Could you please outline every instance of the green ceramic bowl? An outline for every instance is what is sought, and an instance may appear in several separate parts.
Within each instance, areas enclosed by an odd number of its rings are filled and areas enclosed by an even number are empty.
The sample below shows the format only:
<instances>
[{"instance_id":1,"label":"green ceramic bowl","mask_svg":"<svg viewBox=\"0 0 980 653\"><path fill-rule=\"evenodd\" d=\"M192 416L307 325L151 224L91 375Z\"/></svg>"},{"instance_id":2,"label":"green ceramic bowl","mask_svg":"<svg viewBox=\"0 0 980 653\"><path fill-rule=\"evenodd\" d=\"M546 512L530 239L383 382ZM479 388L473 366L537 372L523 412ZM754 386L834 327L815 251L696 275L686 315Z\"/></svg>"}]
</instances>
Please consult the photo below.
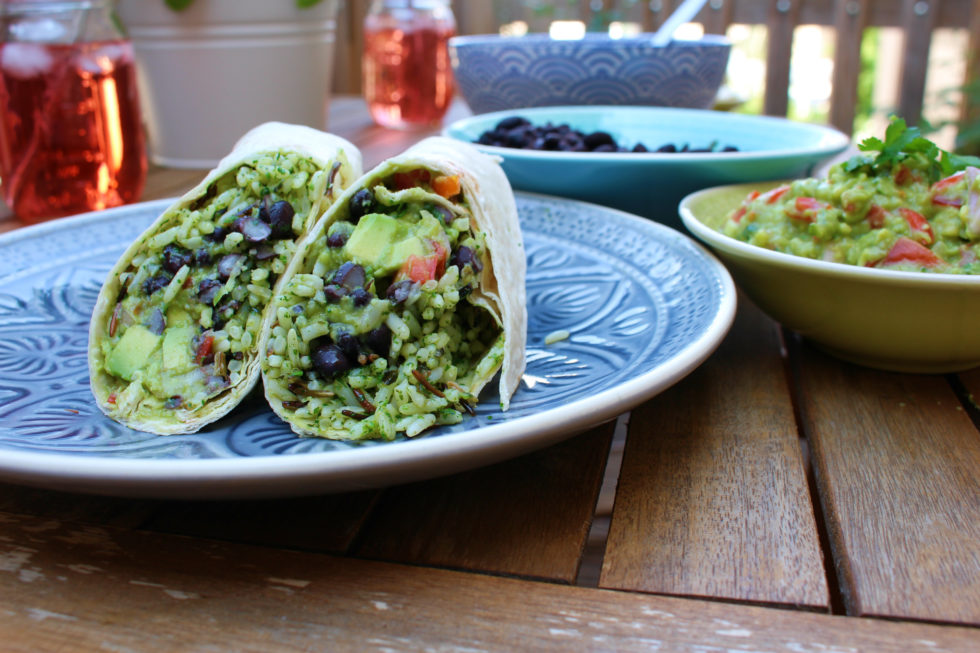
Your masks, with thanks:
<instances>
[{"instance_id":1,"label":"green ceramic bowl","mask_svg":"<svg viewBox=\"0 0 980 653\"><path fill-rule=\"evenodd\" d=\"M980 365L980 339L977 335L977 320L980 315L980 276L921 273L874 269L809 259L776 252L735 240L717 231L729 213L754 189L767 190L785 181L715 187L690 194L682 200L679 210L683 223L691 233L712 248L728 268L739 286L758 306L783 325L801 334L821 349L846 360L871 367L902 372L943 373L960 371Z\"/></svg>"}]
</instances>

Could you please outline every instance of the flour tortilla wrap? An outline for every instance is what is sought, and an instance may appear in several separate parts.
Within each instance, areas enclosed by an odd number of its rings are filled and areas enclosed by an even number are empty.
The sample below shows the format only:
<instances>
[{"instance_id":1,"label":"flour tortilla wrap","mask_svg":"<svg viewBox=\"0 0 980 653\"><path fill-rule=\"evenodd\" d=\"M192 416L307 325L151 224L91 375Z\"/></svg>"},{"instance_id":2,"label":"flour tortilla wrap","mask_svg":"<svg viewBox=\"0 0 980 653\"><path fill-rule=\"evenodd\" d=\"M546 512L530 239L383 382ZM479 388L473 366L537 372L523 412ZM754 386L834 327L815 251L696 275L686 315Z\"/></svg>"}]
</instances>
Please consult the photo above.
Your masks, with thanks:
<instances>
[{"instance_id":1,"label":"flour tortilla wrap","mask_svg":"<svg viewBox=\"0 0 980 653\"><path fill-rule=\"evenodd\" d=\"M263 338L263 382L268 403L298 434L344 440L393 439L401 435L412 437L433 426L460 422L472 411L481 391L499 370L499 402L505 411L524 371L527 315L525 301L525 253L512 190L498 162L465 143L438 137L425 140L400 155L380 164L351 186L315 228L285 274L286 281L273 306L275 313Z\"/></svg>"},{"instance_id":2,"label":"flour tortilla wrap","mask_svg":"<svg viewBox=\"0 0 980 653\"><path fill-rule=\"evenodd\" d=\"M174 203L127 248L105 279L91 319L89 339L90 384L100 409L112 419L138 430L161 434L190 433L227 414L258 382L260 369L257 345L268 313L269 300L275 295L299 243L346 187L362 173L360 152L346 140L307 127L267 122L244 135L225 158L194 188Z\"/></svg>"}]
</instances>

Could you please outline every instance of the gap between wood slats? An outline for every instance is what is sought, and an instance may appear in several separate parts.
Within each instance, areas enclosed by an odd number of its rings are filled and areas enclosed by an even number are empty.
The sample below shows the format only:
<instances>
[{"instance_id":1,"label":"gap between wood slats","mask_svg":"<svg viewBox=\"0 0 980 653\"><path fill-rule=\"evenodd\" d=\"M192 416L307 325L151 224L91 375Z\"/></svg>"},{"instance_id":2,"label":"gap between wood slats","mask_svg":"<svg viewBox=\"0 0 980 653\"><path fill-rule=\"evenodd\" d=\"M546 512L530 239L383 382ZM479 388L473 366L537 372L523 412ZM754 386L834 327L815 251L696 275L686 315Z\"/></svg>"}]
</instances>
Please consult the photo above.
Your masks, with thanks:
<instances>
[{"instance_id":1,"label":"gap between wood slats","mask_svg":"<svg viewBox=\"0 0 980 653\"><path fill-rule=\"evenodd\" d=\"M790 390L808 488L822 554L824 559L824 568L829 595L831 615L846 615L846 609L841 589L839 574L835 562L837 558L833 550L833 543L828 530L826 517L818 486L812 457L804 426L803 407L800 395L800 383L799 358L800 336L783 326L781 330L782 354L785 365L788 386Z\"/></svg>"},{"instance_id":2,"label":"gap between wood slats","mask_svg":"<svg viewBox=\"0 0 980 653\"><path fill-rule=\"evenodd\" d=\"M621 467L630 413L626 413L617 419L596 507L575 585L586 587L598 587L602 563L608 538L611 515Z\"/></svg>"}]
</instances>

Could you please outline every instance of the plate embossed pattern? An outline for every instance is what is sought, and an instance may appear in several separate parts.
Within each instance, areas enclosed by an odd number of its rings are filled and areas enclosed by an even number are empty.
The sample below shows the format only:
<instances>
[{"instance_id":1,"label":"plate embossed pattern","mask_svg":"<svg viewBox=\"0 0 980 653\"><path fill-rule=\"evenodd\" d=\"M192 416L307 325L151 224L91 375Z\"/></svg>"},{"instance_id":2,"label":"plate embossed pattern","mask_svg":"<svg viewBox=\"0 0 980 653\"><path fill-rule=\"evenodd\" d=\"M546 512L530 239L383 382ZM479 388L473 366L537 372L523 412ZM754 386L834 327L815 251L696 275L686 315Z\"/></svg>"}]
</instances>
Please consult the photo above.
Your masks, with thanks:
<instances>
[{"instance_id":1,"label":"plate embossed pattern","mask_svg":"<svg viewBox=\"0 0 980 653\"><path fill-rule=\"evenodd\" d=\"M659 379L657 370L684 358L682 376L711 351L728 327L734 307L731 281L720 264L690 239L654 223L603 208L549 197L517 194L527 254L529 326L526 375L507 412L500 412L496 395L489 387L481 398L476 416L452 427L442 427L410 442L353 444L297 437L267 408L259 390L225 418L196 434L163 437L135 431L103 417L91 397L86 361L88 321L104 276L122 251L169 202L162 201L129 206L22 230L0 240L0 385L0 476L43 483L43 472L5 469L2 459L18 455L21 467L70 456L77 464L124 465L129 461L152 461L166 465L310 457L325 461L321 473L329 475L331 460L354 455L392 462L387 453L425 446L438 453L473 447L473 439L498 433L502 442L528 437L526 427L542 434L541 419L553 413L556 426L576 414L576 406L640 383L627 393L634 404L677 379ZM606 415L590 406L580 417L580 429L616 415L617 398ZM560 328L570 332L568 339L546 346L544 337ZM221 472L234 478L235 470Z\"/></svg>"}]
</instances>

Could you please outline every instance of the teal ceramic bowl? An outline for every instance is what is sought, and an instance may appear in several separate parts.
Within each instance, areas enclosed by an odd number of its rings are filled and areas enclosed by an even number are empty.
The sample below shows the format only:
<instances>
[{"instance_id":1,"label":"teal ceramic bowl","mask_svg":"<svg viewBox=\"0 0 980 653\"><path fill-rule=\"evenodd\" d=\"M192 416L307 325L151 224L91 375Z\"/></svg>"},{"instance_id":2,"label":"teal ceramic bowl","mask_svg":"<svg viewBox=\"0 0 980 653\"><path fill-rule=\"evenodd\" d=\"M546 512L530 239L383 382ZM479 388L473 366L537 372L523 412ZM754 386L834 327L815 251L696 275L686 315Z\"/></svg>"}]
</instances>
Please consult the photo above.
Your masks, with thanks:
<instances>
[{"instance_id":1,"label":"teal ceramic bowl","mask_svg":"<svg viewBox=\"0 0 980 653\"><path fill-rule=\"evenodd\" d=\"M811 259L777 252L737 240L718 232L729 214L740 204L751 190L766 191L775 183L734 185L703 190L686 197L680 205L680 215L689 232L712 248L731 273L738 285L758 306L783 325L801 334L816 346L844 360L879 369L920 373L946 373L966 370L980 365L980 338L976 338L976 316L980 314L980 276L911 272L870 268Z\"/></svg>"},{"instance_id":2,"label":"teal ceramic bowl","mask_svg":"<svg viewBox=\"0 0 980 653\"><path fill-rule=\"evenodd\" d=\"M454 122L444 130L445 136L472 143L504 118L519 114L535 125L566 124L582 132L606 131L627 148L641 142L652 151L667 143L701 149L714 143L736 147L738 152L676 153L600 153L541 151L477 145L480 150L498 157L514 189L567 197L601 204L653 219L674 227L681 227L676 208L682 198L693 191L718 185L808 176L816 167L848 148L849 137L832 128L771 117L745 115L706 110L653 107L580 106L531 108L482 114Z\"/></svg>"}]
</instances>

